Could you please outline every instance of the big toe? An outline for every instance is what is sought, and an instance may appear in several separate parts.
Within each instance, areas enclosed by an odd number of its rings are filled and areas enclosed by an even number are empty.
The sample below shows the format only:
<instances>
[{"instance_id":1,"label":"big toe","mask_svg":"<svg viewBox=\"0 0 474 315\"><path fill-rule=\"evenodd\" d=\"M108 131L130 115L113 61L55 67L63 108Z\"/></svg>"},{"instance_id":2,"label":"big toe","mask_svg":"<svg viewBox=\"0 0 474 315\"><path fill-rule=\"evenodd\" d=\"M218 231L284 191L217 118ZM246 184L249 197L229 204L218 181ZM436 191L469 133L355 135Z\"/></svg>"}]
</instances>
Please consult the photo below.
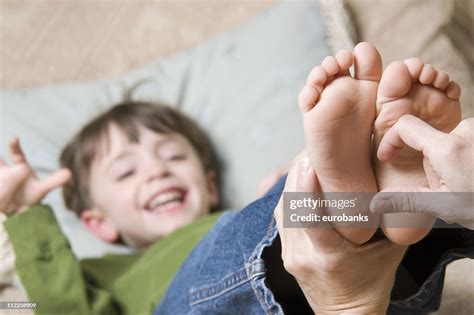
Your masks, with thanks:
<instances>
[{"instance_id":1,"label":"big toe","mask_svg":"<svg viewBox=\"0 0 474 315\"><path fill-rule=\"evenodd\" d=\"M382 60L380 55L376 48L372 45L365 42L360 42L354 49L354 56L355 78L359 80L380 81L382 73Z\"/></svg>"},{"instance_id":2,"label":"big toe","mask_svg":"<svg viewBox=\"0 0 474 315\"><path fill-rule=\"evenodd\" d=\"M383 73L380 84L378 90L378 95L377 97L378 101L389 101L394 99L399 98L405 95L409 92L411 85L411 78L410 73L407 67L403 62L395 61L388 66Z\"/></svg>"}]
</instances>

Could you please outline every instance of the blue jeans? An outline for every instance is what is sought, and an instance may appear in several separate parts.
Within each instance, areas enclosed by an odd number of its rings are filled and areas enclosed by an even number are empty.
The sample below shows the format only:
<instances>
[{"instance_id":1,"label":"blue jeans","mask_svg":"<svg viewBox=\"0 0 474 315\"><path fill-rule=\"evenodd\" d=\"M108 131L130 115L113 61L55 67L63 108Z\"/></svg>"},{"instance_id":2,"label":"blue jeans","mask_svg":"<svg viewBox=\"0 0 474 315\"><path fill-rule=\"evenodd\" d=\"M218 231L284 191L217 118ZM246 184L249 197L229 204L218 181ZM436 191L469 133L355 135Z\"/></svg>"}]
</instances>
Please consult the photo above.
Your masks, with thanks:
<instances>
[{"instance_id":1,"label":"blue jeans","mask_svg":"<svg viewBox=\"0 0 474 315\"><path fill-rule=\"evenodd\" d=\"M281 195L285 180L284 176L266 196L252 203L239 212L226 212L207 235L197 246L183 264L170 285L164 298L155 310L154 314L284 314L283 309L266 283L267 270L262 255L265 248L271 245L276 238L278 233L273 216L273 211ZM388 314L426 314L439 308L446 265L451 261L465 257L474 257L474 233L468 229L457 228L455 229L435 229L422 241L409 248L398 270L390 304Z\"/></svg>"}]
</instances>

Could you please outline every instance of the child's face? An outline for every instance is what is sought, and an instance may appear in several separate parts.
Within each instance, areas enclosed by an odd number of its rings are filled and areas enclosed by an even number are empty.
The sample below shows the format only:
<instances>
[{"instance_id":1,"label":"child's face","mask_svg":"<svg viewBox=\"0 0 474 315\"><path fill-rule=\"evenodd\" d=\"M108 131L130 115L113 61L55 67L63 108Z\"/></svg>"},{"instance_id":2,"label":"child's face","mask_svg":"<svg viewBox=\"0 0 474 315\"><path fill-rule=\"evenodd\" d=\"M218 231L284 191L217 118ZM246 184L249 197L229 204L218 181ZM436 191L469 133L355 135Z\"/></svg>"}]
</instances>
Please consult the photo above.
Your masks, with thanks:
<instances>
[{"instance_id":1,"label":"child's face","mask_svg":"<svg viewBox=\"0 0 474 315\"><path fill-rule=\"evenodd\" d=\"M134 143L116 126L110 125L109 132L108 148L91 164L89 187L94 208L83 212L82 219L93 233L105 241L114 242L120 237L127 243L136 247L143 247L149 245L164 236L189 223L210 210L218 202L214 174L206 174L199 158L189 141L179 134L159 134L139 125L139 143Z\"/></svg>"}]
</instances>

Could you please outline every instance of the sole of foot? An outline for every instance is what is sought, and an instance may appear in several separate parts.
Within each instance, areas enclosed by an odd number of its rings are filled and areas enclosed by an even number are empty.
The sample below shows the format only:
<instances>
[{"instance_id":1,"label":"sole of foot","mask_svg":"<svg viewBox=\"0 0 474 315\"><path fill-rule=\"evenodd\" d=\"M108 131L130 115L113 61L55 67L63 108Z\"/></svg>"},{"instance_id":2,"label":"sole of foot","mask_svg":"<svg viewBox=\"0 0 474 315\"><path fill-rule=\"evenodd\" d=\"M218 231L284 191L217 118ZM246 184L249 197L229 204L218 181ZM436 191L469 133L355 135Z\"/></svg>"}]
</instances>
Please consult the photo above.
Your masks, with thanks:
<instances>
[{"instance_id":1,"label":"sole of foot","mask_svg":"<svg viewBox=\"0 0 474 315\"><path fill-rule=\"evenodd\" d=\"M354 48L354 52L343 50L333 56L326 57L320 65L316 67L310 72L306 84L299 94L298 101L303 117L306 147L309 160L316 173L323 192L377 192L377 185L371 162L371 146L372 130L376 112L376 95L382 72L382 62L379 54L375 47L367 43L360 43ZM366 213L370 218L372 224L367 228L335 228L340 234L353 243L361 244L367 241L374 234L378 220L378 216L369 214L368 209ZM354 76L350 75L349 68L354 65Z\"/></svg>"},{"instance_id":2,"label":"sole of foot","mask_svg":"<svg viewBox=\"0 0 474 315\"><path fill-rule=\"evenodd\" d=\"M378 146L386 131L402 116L408 114L416 116L425 121L435 128L445 132L451 131L461 121L461 110L459 101L460 93L460 88L455 82L451 81L446 73L440 71L416 58L411 58L401 62L392 62L383 73L377 93L377 116L374 126L374 146L373 153L374 169L380 191L389 187L412 186L419 186L430 187L423 166L424 161L421 153L409 148L403 148L391 161L381 162L376 157ZM386 236L395 243L405 245L412 244L420 240L428 234L435 219L432 215L422 214L388 214L381 217L381 226Z\"/></svg>"}]
</instances>

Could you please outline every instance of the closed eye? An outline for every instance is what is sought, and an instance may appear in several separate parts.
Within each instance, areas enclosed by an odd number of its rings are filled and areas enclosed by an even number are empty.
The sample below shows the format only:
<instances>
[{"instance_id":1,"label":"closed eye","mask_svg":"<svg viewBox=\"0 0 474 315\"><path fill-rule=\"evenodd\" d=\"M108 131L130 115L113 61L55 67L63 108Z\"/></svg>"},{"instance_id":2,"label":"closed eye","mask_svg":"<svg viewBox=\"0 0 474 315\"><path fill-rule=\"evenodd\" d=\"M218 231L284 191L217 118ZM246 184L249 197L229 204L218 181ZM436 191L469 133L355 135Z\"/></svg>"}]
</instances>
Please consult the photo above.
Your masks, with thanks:
<instances>
[{"instance_id":1,"label":"closed eye","mask_svg":"<svg viewBox=\"0 0 474 315\"><path fill-rule=\"evenodd\" d=\"M176 155L172 155L166 159L169 161L178 161L182 160L186 158L186 155L184 154L174 154Z\"/></svg>"},{"instance_id":2,"label":"closed eye","mask_svg":"<svg viewBox=\"0 0 474 315\"><path fill-rule=\"evenodd\" d=\"M131 176L135 173L135 170L129 170L119 176L117 179L117 181L120 181L125 179Z\"/></svg>"}]
</instances>

